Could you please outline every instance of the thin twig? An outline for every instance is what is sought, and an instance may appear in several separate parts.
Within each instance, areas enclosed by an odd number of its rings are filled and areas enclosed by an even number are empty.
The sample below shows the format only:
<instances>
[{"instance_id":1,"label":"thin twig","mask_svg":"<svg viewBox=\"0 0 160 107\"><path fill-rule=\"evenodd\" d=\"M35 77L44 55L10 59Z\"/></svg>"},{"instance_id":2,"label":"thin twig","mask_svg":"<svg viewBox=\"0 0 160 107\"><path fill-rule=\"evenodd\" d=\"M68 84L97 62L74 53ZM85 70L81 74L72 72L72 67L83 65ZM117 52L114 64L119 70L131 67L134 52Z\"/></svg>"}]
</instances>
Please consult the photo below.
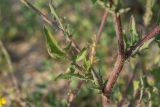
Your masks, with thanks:
<instances>
[{"instance_id":1,"label":"thin twig","mask_svg":"<svg viewBox=\"0 0 160 107\"><path fill-rule=\"evenodd\" d=\"M5 47L2 41L0 39L0 50L2 50L2 54L3 53L7 63L9 70L9 72L7 72L11 75L10 76L9 78L15 90L15 95L18 97L14 100L18 101L21 106L21 107L25 107L25 103L26 102L22 101L22 97L20 95L20 89L19 89L17 80L14 74L14 69L10 56Z\"/></svg>"},{"instance_id":2,"label":"thin twig","mask_svg":"<svg viewBox=\"0 0 160 107\"><path fill-rule=\"evenodd\" d=\"M105 12L103 14L100 26L99 27L98 31L96 35L96 42L98 43L101 37L101 36L105 23L106 20L108 15L108 13L105 9Z\"/></svg>"},{"instance_id":3,"label":"thin twig","mask_svg":"<svg viewBox=\"0 0 160 107\"><path fill-rule=\"evenodd\" d=\"M78 84L76 89L71 91L72 92L69 92L68 97L67 101L68 99L68 107L74 107L74 102L75 98L80 90L84 82L85 81L81 80L78 82Z\"/></svg>"},{"instance_id":4,"label":"thin twig","mask_svg":"<svg viewBox=\"0 0 160 107\"><path fill-rule=\"evenodd\" d=\"M129 78L126 89L125 90L123 93L122 98L119 102L117 106L118 107L122 107L126 99L128 91L130 87L131 86L134 79L136 75L138 66L139 66L139 61L135 66L133 71L130 77Z\"/></svg>"},{"instance_id":5,"label":"thin twig","mask_svg":"<svg viewBox=\"0 0 160 107\"><path fill-rule=\"evenodd\" d=\"M44 14L36 8L29 2L26 0L20 0L21 2L25 4L30 8L40 15L45 22L52 26L53 25L59 28L56 20L52 20L50 19Z\"/></svg>"},{"instance_id":6,"label":"thin twig","mask_svg":"<svg viewBox=\"0 0 160 107\"><path fill-rule=\"evenodd\" d=\"M65 33L64 29L63 29L59 26L57 21L56 20L52 20L47 16L44 14L38 9L29 2L26 0L19 0L23 3L26 4L26 5L37 13L41 16L43 21L47 23L51 26L55 26L61 31L64 33ZM79 47L76 43L71 37L71 35L69 35L67 36L67 40L68 40L72 42L72 47L74 47L74 50L78 52L80 52L80 48Z\"/></svg>"},{"instance_id":7,"label":"thin twig","mask_svg":"<svg viewBox=\"0 0 160 107\"><path fill-rule=\"evenodd\" d=\"M105 11L102 18L101 23L99 27L98 31L96 35L96 43L98 43L100 39L102 31L104 27L105 22L108 15L108 13L109 12ZM72 107L73 105L73 101L75 97L78 92L77 90L76 93L77 91L76 95L73 91L69 94L68 99L69 97L68 102L69 107ZM78 88L80 89L82 84L80 81L78 84ZM95 74L96 77L98 78L96 74L94 68L92 68L93 74ZM97 80L100 85L101 87L102 85L102 81L100 81L99 79ZM75 64L78 68L82 70L82 68L76 64ZM96 46L95 45L93 50L95 51Z\"/></svg>"},{"instance_id":8,"label":"thin twig","mask_svg":"<svg viewBox=\"0 0 160 107\"><path fill-rule=\"evenodd\" d=\"M98 43L100 39L101 35L102 32L105 24L106 19L108 15L108 13L109 12L105 11L102 17L101 23L99 27L98 31L96 35L96 43ZM73 105L73 101L75 97L77 95L73 93L75 92L70 92L70 95L69 93L68 98L72 98L71 97L73 98L69 100L71 101L68 100L69 107L71 107ZM78 69L83 71L84 69L75 63L74 64ZM92 73L95 74L96 78L99 78L98 75L97 76L96 72L92 66ZM102 84L103 84L101 80L99 79L98 80L97 79L98 85L99 83L102 88ZM79 82L78 85L79 89L82 87L80 86L84 83ZM95 51L96 46L95 45L93 50ZM77 92L78 94L78 91ZM73 97L74 95L74 98Z\"/></svg>"}]
</instances>

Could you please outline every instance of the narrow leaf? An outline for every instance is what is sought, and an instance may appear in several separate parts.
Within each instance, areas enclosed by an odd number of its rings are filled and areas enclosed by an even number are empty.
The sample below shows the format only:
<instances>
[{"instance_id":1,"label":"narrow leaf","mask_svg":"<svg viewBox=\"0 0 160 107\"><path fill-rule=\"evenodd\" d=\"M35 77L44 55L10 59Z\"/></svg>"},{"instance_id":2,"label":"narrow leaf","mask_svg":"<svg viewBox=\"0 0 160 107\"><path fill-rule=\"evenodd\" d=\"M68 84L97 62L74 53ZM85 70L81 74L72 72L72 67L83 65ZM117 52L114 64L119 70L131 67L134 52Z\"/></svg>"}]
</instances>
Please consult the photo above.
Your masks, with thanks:
<instances>
[{"instance_id":1,"label":"narrow leaf","mask_svg":"<svg viewBox=\"0 0 160 107\"><path fill-rule=\"evenodd\" d=\"M135 44L139 39L138 32L137 34L136 24L134 16L131 16L130 28L131 40L131 45Z\"/></svg>"},{"instance_id":2,"label":"narrow leaf","mask_svg":"<svg viewBox=\"0 0 160 107\"><path fill-rule=\"evenodd\" d=\"M82 49L82 50L77 56L75 60L78 61L79 61L85 58L87 53L87 49L85 48Z\"/></svg>"},{"instance_id":3,"label":"narrow leaf","mask_svg":"<svg viewBox=\"0 0 160 107\"><path fill-rule=\"evenodd\" d=\"M60 57L64 56L64 52L61 50L57 44L57 42L53 36L52 35L50 31L49 32L49 28L45 27L44 26L44 31L47 42L47 48L49 52L49 53L52 57L55 56Z\"/></svg>"},{"instance_id":4,"label":"narrow leaf","mask_svg":"<svg viewBox=\"0 0 160 107\"><path fill-rule=\"evenodd\" d=\"M86 57L83 63L83 65L87 72L90 71L91 65L90 60L87 60Z\"/></svg>"},{"instance_id":5,"label":"narrow leaf","mask_svg":"<svg viewBox=\"0 0 160 107\"><path fill-rule=\"evenodd\" d=\"M77 73L67 72L69 73L63 73L59 75L55 78L55 80L62 79L67 79L78 78L84 80L86 79L84 76Z\"/></svg>"}]
</instances>

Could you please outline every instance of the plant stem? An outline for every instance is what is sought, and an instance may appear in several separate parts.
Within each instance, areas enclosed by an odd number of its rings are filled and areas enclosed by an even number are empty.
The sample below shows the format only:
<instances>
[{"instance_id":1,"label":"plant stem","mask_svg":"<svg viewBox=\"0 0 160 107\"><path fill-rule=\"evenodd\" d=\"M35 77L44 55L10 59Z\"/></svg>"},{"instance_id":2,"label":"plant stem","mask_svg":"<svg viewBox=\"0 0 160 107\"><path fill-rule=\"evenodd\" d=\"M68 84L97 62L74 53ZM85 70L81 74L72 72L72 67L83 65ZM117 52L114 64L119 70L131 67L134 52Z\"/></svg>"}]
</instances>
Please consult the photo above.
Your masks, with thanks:
<instances>
[{"instance_id":1,"label":"plant stem","mask_svg":"<svg viewBox=\"0 0 160 107\"><path fill-rule=\"evenodd\" d=\"M68 95L68 100L67 98L68 102L68 107L74 107L74 100L81 88L84 82L85 81L81 80L77 82L79 83L78 84L76 89L71 91Z\"/></svg>"},{"instance_id":2,"label":"plant stem","mask_svg":"<svg viewBox=\"0 0 160 107\"><path fill-rule=\"evenodd\" d=\"M56 20L52 20L50 19L44 14L35 7L29 2L26 0L20 0L21 2L25 4L30 8L40 15L45 22L52 26L52 25L57 26L58 26L57 21Z\"/></svg>"},{"instance_id":3,"label":"plant stem","mask_svg":"<svg viewBox=\"0 0 160 107\"><path fill-rule=\"evenodd\" d=\"M118 41L118 55L122 56L123 58L124 54L124 44L122 30L121 19L120 15L115 14L114 16L115 28L116 33L116 37Z\"/></svg>"},{"instance_id":4,"label":"plant stem","mask_svg":"<svg viewBox=\"0 0 160 107\"><path fill-rule=\"evenodd\" d=\"M137 48L141 46L146 42L157 35L159 32L160 34L160 26L157 26L155 27L148 33L144 36L143 37L142 39L141 39L133 46L126 52L126 58L129 58Z\"/></svg>"},{"instance_id":5,"label":"plant stem","mask_svg":"<svg viewBox=\"0 0 160 107\"><path fill-rule=\"evenodd\" d=\"M103 91L104 95L109 99L111 91L119 75L119 74L121 71L123 67L125 61L124 58L119 55L118 56L116 60L115 65L112 72L111 71L111 75L110 75L107 83Z\"/></svg>"},{"instance_id":6,"label":"plant stem","mask_svg":"<svg viewBox=\"0 0 160 107\"><path fill-rule=\"evenodd\" d=\"M160 33L160 27L158 26L154 28L148 33L138 42L133 46L131 47L129 51L125 52L124 53L124 49L123 45L124 46L122 42L123 42L122 32L121 27L120 18L119 18L115 16L116 28L115 26L116 30L116 33L118 41L119 48L118 51L118 57L117 57L115 65L112 72L111 71L111 75L109 77L107 84L105 85L103 90L104 96L106 96L108 102L108 106L110 102L109 100L110 94L114 85L115 84L118 77L122 69L126 59L130 57L135 49L138 47L142 46L144 43L156 36L156 34Z\"/></svg>"},{"instance_id":7,"label":"plant stem","mask_svg":"<svg viewBox=\"0 0 160 107\"><path fill-rule=\"evenodd\" d=\"M57 21L56 20L52 20L47 16L44 14L38 9L29 2L26 0L20 0L21 2L25 4L30 8L33 10L42 17L42 20L47 23L51 26L55 26L64 33L65 32L64 29L63 29L59 26ZM68 40L72 42L72 47L74 47L74 50L78 52L80 52L80 48L79 47L76 43L71 37L71 35L69 35L67 36L67 40Z\"/></svg>"},{"instance_id":8,"label":"plant stem","mask_svg":"<svg viewBox=\"0 0 160 107\"><path fill-rule=\"evenodd\" d=\"M123 56L125 56L124 52L125 54L124 49L124 45L122 32L122 28L120 15L114 14L114 18L115 26L116 36L118 43L118 54L113 70L111 73L111 75L110 75L107 83L103 90L103 92L107 99L109 105L110 100L109 102L109 100L110 94L113 87L119 75L119 74L121 71L123 67L125 61L125 57Z\"/></svg>"},{"instance_id":9,"label":"plant stem","mask_svg":"<svg viewBox=\"0 0 160 107\"><path fill-rule=\"evenodd\" d=\"M108 15L108 13L105 9L105 12L103 14L100 26L99 27L98 31L96 35L96 42L98 43L101 37L101 36L105 23L106 20Z\"/></svg>"}]
</instances>

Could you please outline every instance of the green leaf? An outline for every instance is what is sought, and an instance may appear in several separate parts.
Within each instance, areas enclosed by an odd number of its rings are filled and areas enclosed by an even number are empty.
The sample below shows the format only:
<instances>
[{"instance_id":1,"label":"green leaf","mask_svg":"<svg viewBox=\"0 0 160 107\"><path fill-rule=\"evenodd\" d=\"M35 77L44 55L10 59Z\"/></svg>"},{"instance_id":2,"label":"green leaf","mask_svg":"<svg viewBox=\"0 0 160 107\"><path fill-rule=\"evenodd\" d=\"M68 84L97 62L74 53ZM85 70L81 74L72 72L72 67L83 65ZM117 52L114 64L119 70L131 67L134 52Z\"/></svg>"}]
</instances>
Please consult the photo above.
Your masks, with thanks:
<instances>
[{"instance_id":1,"label":"green leaf","mask_svg":"<svg viewBox=\"0 0 160 107\"><path fill-rule=\"evenodd\" d=\"M131 31L134 35L138 35L137 32L136 28L136 24L134 16L131 16Z\"/></svg>"},{"instance_id":2,"label":"green leaf","mask_svg":"<svg viewBox=\"0 0 160 107\"><path fill-rule=\"evenodd\" d=\"M60 57L64 56L64 53L59 47L56 40L55 39L52 35L51 32L50 32L48 27L44 27L44 31L47 42L47 48L50 55L50 56L55 57L53 56Z\"/></svg>"},{"instance_id":3,"label":"green leaf","mask_svg":"<svg viewBox=\"0 0 160 107\"><path fill-rule=\"evenodd\" d=\"M84 80L88 79L86 78L82 75L78 74L80 73L75 73L69 72L67 73L63 73L58 75L55 79L55 80L62 79L69 79L76 78Z\"/></svg>"},{"instance_id":4,"label":"green leaf","mask_svg":"<svg viewBox=\"0 0 160 107\"><path fill-rule=\"evenodd\" d=\"M136 28L136 24L134 16L131 16L130 28L131 38L131 45L135 44L139 39L139 38Z\"/></svg>"},{"instance_id":5,"label":"green leaf","mask_svg":"<svg viewBox=\"0 0 160 107\"><path fill-rule=\"evenodd\" d=\"M130 42L127 37L126 33L124 31L123 35L124 33L124 43L127 50L130 46Z\"/></svg>"},{"instance_id":6,"label":"green leaf","mask_svg":"<svg viewBox=\"0 0 160 107\"><path fill-rule=\"evenodd\" d=\"M84 47L81 51L76 57L75 61L77 61L77 62L82 60L86 57L87 51L86 47L85 49Z\"/></svg>"},{"instance_id":7,"label":"green leaf","mask_svg":"<svg viewBox=\"0 0 160 107\"><path fill-rule=\"evenodd\" d=\"M58 22L61 28L64 29L63 24L62 24L60 19L55 10L51 4L49 4L50 9L53 16L54 18L55 16L55 18Z\"/></svg>"},{"instance_id":8,"label":"green leaf","mask_svg":"<svg viewBox=\"0 0 160 107\"><path fill-rule=\"evenodd\" d=\"M89 81L90 83L88 87L89 89L97 91L95 90L99 91L102 91L100 87L98 86L100 85L97 85L93 82L95 81Z\"/></svg>"},{"instance_id":9,"label":"green leaf","mask_svg":"<svg viewBox=\"0 0 160 107\"><path fill-rule=\"evenodd\" d=\"M99 73L95 72L97 71L92 70L91 72L95 83L96 85L102 88L101 85L102 87L103 83L102 77L99 70Z\"/></svg>"},{"instance_id":10,"label":"green leaf","mask_svg":"<svg viewBox=\"0 0 160 107\"><path fill-rule=\"evenodd\" d=\"M83 65L87 72L90 71L91 65L90 60L87 60L86 57L83 63Z\"/></svg>"}]
</instances>

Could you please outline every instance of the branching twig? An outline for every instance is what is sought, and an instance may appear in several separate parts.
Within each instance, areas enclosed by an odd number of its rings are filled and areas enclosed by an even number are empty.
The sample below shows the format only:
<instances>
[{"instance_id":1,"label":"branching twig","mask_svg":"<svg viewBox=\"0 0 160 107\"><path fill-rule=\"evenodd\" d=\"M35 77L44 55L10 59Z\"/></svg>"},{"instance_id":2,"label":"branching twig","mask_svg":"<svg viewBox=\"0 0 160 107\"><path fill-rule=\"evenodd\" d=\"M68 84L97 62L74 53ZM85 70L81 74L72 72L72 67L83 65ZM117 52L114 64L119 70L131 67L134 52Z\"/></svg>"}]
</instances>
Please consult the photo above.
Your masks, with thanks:
<instances>
[{"instance_id":1,"label":"branching twig","mask_svg":"<svg viewBox=\"0 0 160 107\"><path fill-rule=\"evenodd\" d=\"M36 8L29 2L26 0L20 0L21 2L25 4L30 8L40 15L45 22L52 26L53 25L57 27L58 27L57 21L56 20L52 20L50 19L44 14Z\"/></svg>"},{"instance_id":2,"label":"branching twig","mask_svg":"<svg viewBox=\"0 0 160 107\"><path fill-rule=\"evenodd\" d=\"M110 75L107 83L105 87L104 88L103 92L106 97L107 97L107 98L109 102L110 93L112 89L112 88L116 81L119 75L119 74L123 67L125 60L124 55L125 57L124 50L124 44L123 40L122 29L121 20L119 15L115 14L114 17L115 25L116 35L118 42L118 54L116 62L112 72L111 71L111 75Z\"/></svg>"},{"instance_id":3,"label":"branching twig","mask_svg":"<svg viewBox=\"0 0 160 107\"><path fill-rule=\"evenodd\" d=\"M114 14L114 18L115 26L116 36L118 43L118 55L114 66L113 71L112 71L107 83L102 90L104 94L108 100L109 101L110 94L114 85L115 84L118 77L123 67L125 60L130 57L137 48L141 46L146 42L152 38L156 36L156 34L160 33L160 27L158 26L156 27L142 38L142 39L130 48L129 50L125 51L124 46L123 36L122 31L121 18L119 14ZM64 34L65 30L60 28L56 20L52 20L50 19L26 0L20 0L40 15L45 22L52 26L54 25L55 26L59 28ZM105 11L104 15L103 15L101 23L98 31L96 37L96 42L97 44L99 40L101 36L101 35L104 25L104 24L106 20L107 15L108 17L108 12ZM68 33L67 40L68 40L72 42L72 45L73 49L79 53L81 50ZM112 0L110 0L110 5L111 7L113 3ZM82 87L80 86L82 85L78 85L78 88ZM71 103L73 101L72 99Z\"/></svg>"},{"instance_id":4,"label":"branching twig","mask_svg":"<svg viewBox=\"0 0 160 107\"><path fill-rule=\"evenodd\" d=\"M156 34L160 33L160 26L157 26L155 27L148 33L144 36L143 37L140 41L139 39L139 42L138 42L133 46L126 52L126 58L129 58L137 48L141 46L146 42L152 38L156 36Z\"/></svg>"},{"instance_id":5,"label":"branching twig","mask_svg":"<svg viewBox=\"0 0 160 107\"><path fill-rule=\"evenodd\" d=\"M133 46L129 49L131 50L125 52L124 48L124 44L122 32L122 28L121 23L120 16L114 15L114 19L115 25L116 35L118 42L118 54L115 65L112 72L111 71L111 75L110 75L107 83L104 87L103 91L104 95L108 98L107 99L109 105L109 100L110 94L115 83L123 67L125 60L131 56L133 52L136 48L141 46L146 42L152 38L156 36L156 34L160 33L160 27L158 26L156 27L142 38L142 39Z\"/></svg>"},{"instance_id":6,"label":"branching twig","mask_svg":"<svg viewBox=\"0 0 160 107\"><path fill-rule=\"evenodd\" d=\"M57 21L56 20L52 20L47 16L44 14L38 9L29 2L26 0L20 0L21 2L25 4L30 8L40 15L42 18L42 20L52 26L55 26L64 33L65 32L64 29L63 29L59 26ZM79 47L71 37L71 35L68 35L67 37L67 41L68 40L72 42L72 47L74 47L74 50L78 52L80 52L80 48Z\"/></svg>"},{"instance_id":7,"label":"branching twig","mask_svg":"<svg viewBox=\"0 0 160 107\"><path fill-rule=\"evenodd\" d=\"M96 35L96 43L98 43L101 36L102 31L104 27L105 22L108 15L108 13L109 12L105 11L102 18L101 23L99 27L98 31ZM71 91L68 96L68 106L71 107L73 106L73 102L78 92L79 91ZM83 83L82 81L79 81L77 89L80 89ZM79 69L83 71L83 68L82 68L78 65L74 63L75 66L79 68ZM98 83L101 84L102 87L102 81L101 81L98 79ZM92 70L94 73L95 74L96 74L94 69L93 67ZM95 45L93 50L95 51L96 46ZM99 77L96 75L97 79Z\"/></svg>"},{"instance_id":8,"label":"branching twig","mask_svg":"<svg viewBox=\"0 0 160 107\"><path fill-rule=\"evenodd\" d=\"M105 11L102 17L101 23L98 29L98 31L96 35L96 41L95 46L96 44L97 43L98 43L100 39L101 35L102 32L105 24L106 19L108 15L108 13L109 12ZM68 101L69 107L71 107L73 105L73 101L75 97L77 94L74 94L74 90L73 92L69 93L68 98L72 98L70 99L68 99ZM92 66L92 73L95 74L96 78L99 78L98 76L97 74L96 76L96 72ZM74 65L78 68L83 71L83 68L78 65L74 63ZM99 79L97 80L98 84L100 84L101 87L103 83L102 82L102 81ZM79 82L78 85L79 90L80 89L82 84L84 83ZM93 50L95 51L96 46L92 47L95 48ZM94 51L93 53L95 54ZM78 91L77 92L78 94Z\"/></svg>"},{"instance_id":9,"label":"branching twig","mask_svg":"<svg viewBox=\"0 0 160 107\"><path fill-rule=\"evenodd\" d=\"M68 99L68 107L74 107L74 100L81 88L84 82L85 81L81 80L78 82L78 85L76 89L70 92L69 93L67 101Z\"/></svg>"}]
</instances>

